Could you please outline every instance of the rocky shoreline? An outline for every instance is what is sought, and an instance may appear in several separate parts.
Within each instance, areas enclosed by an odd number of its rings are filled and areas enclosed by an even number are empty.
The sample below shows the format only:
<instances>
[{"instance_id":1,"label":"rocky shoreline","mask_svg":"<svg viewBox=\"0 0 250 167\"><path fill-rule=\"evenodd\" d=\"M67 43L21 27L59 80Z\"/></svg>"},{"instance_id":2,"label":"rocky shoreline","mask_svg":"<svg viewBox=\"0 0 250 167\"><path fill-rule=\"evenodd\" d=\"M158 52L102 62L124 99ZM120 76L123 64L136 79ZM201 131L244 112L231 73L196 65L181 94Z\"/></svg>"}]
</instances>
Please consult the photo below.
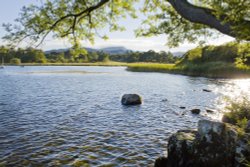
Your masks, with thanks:
<instances>
[{"instance_id":1,"label":"rocky shoreline","mask_svg":"<svg viewBox=\"0 0 250 167\"><path fill-rule=\"evenodd\" d=\"M169 138L167 152L168 150L168 156L158 158L155 162L155 167L243 167L247 166L246 163L249 163L250 157L250 134L248 130L242 135L239 130L236 126L227 123L205 120L200 120L198 123L198 129L192 130L181 130L174 134Z\"/></svg>"}]
</instances>

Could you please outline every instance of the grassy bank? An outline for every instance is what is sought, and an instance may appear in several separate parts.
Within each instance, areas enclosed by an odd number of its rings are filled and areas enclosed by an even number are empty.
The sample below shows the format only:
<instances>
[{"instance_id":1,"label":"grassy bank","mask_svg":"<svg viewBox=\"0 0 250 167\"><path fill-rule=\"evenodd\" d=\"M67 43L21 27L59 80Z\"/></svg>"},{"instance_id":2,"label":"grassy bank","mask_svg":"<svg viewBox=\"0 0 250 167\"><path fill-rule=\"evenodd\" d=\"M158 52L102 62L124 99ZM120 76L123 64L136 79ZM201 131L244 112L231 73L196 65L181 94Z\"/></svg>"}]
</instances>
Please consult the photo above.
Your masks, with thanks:
<instances>
[{"instance_id":1,"label":"grassy bank","mask_svg":"<svg viewBox=\"0 0 250 167\"><path fill-rule=\"evenodd\" d=\"M139 72L173 72L177 69L175 65L176 64L167 64L151 63L132 63L127 65L127 69L128 71Z\"/></svg>"},{"instance_id":2,"label":"grassy bank","mask_svg":"<svg viewBox=\"0 0 250 167\"><path fill-rule=\"evenodd\" d=\"M192 49L185 53L183 57L181 57L175 65L173 64L136 64L128 65L128 71L147 72L162 72L180 74L192 76L197 76L217 78L250 78L250 43L241 43L231 42L223 45L217 46L210 45L210 46L199 47Z\"/></svg>"},{"instance_id":3,"label":"grassy bank","mask_svg":"<svg viewBox=\"0 0 250 167\"><path fill-rule=\"evenodd\" d=\"M128 71L139 72L162 72L169 73L186 75L193 76L198 76L216 78L245 78L250 77L250 66L236 66L236 65L232 63L218 62L210 62L206 63L198 64L192 63L176 64L170 64L140 63L128 64L128 68L127 69Z\"/></svg>"},{"instance_id":4,"label":"grassy bank","mask_svg":"<svg viewBox=\"0 0 250 167\"><path fill-rule=\"evenodd\" d=\"M193 63L171 64L149 63L132 63L110 62L97 62L95 63L23 63L18 65L21 66L127 66L127 70L129 71L136 72L159 72L164 73L179 74L191 76L198 76L216 78L249 78L250 76L250 66L236 66L234 63L217 62L199 63L201 64Z\"/></svg>"}]
</instances>

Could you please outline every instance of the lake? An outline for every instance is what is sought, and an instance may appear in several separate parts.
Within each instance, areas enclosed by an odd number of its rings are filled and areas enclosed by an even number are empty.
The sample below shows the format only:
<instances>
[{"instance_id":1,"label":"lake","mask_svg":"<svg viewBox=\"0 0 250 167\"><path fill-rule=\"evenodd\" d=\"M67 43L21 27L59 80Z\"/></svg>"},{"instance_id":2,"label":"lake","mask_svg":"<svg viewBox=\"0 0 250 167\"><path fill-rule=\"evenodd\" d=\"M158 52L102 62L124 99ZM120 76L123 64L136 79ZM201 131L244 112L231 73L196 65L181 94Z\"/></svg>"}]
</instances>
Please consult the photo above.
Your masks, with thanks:
<instances>
[{"instance_id":1,"label":"lake","mask_svg":"<svg viewBox=\"0 0 250 167\"><path fill-rule=\"evenodd\" d=\"M167 140L170 135L180 129L195 128L199 119L209 119L218 120L222 117L223 100L226 95L235 98L244 93L250 95L250 80L210 79L199 77L192 77L159 73L139 73L126 71L124 67L53 67L49 66L39 67L16 67L12 66L0 70L0 166L102 166L153 166L154 160L159 156L164 155L167 149ZM122 95L128 93L139 93L143 99L143 104L139 106L122 106L120 102ZM201 109L201 113L196 116L189 111L196 108ZM214 110L213 114L206 112L207 109ZM202 89L212 90L212 92L206 92ZM186 109L179 108L186 107Z\"/></svg>"}]
</instances>

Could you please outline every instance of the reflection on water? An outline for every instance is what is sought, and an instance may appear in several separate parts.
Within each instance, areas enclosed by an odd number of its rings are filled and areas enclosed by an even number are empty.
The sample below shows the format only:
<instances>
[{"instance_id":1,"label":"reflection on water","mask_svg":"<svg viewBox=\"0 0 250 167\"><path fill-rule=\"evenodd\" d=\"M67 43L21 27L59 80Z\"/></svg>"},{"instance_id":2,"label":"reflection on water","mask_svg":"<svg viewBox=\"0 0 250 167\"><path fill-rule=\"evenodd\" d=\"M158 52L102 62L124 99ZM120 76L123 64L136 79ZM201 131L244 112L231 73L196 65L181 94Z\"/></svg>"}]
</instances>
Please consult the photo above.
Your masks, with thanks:
<instances>
[{"instance_id":1,"label":"reflection on water","mask_svg":"<svg viewBox=\"0 0 250 167\"><path fill-rule=\"evenodd\" d=\"M225 96L228 96L233 98L235 97L242 96L244 93L246 96L250 95L250 79L242 79L238 80L235 80L228 82L226 86L225 87L226 91L224 93Z\"/></svg>"},{"instance_id":2,"label":"reflection on water","mask_svg":"<svg viewBox=\"0 0 250 167\"><path fill-rule=\"evenodd\" d=\"M218 80L157 73L134 73L125 71L125 67L27 67L23 68L17 67L7 67L0 72L0 165L17 166L100 166L104 165L115 166L152 166L155 158L161 155L166 151L167 139L171 134L179 129L188 128L196 128L197 121L201 119L218 119L222 116L221 107L224 103L222 98L228 96L235 98L244 94L250 94L250 80ZM137 93L143 96L143 102L141 106L128 107L120 105L120 99L123 93ZM200 115L192 115L189 110L196 108L203 110ZM207 114L206 108L216 112ZM72 71L85 71L87 75L77 72ZM213 92L204 92L203 89L211 90ZM187 108L181 110L181 106Z\"/></svg>"},{"instance_id":3,"label":"reflection on water","mask_svg":"<svg viewBox=\"0 0 250 167\"><path fill-rule=\"evenodd\" d=\"M225 109L226 105L228 105L228 100L231 101L231 100L236 101L240 100L243 98L250 98L250 79L236 79L232 80L221 80L221 87L217 87L215 90L216 92L217 93L221 95L216 99L218 111L219 109L221 110Z\"/></svg>"},{"instance_id":4,"label":"reflection on water","mask_svg":"<svg viewBox=\"0 0 250 167\"><path fill-rule=\"evenodd\" d=\"M91 74L95 73L93 74L97 73L97 74L102 72L95 72L79 71L72 70L66 71L67 70L61 71L57 71L57 70L55 71L40 71L24 72L18 72L16 73L23 74Z\"/></svg>"}]
</instances>

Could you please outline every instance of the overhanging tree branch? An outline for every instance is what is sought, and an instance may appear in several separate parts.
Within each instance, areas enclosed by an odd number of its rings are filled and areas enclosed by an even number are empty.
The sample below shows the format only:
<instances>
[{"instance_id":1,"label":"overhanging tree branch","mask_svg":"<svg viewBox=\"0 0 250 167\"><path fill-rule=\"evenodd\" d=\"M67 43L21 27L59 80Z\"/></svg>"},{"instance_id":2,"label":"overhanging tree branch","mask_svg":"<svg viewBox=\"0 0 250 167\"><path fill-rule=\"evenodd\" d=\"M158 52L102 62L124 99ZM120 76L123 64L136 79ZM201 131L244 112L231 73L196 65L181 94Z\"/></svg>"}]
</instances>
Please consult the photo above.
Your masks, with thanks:
<instances>
[{"instance_id":1,"label":"overhanging tree branch","mask_svg":"<svg viewBox=\"0 0 250 167\"><path fill-rule=\"evenodd\" d=\"M184 18L190 21L190 22L203 24L215 29L222 33L233 37L237 37L237 33L233 31L233 27L235 23L225 23L224 20L220 20L212 13L214 12L212 9L201 7L196 6L190 3L186 0L168 0L168 1L176 11L179 14ZM245 20L243 21L245 25L249 26L249 30L250 28L250 21ZM246 37L246 40L250 40L250 37Z\"/></svg>"},{"instance_id":2,"label":"overhanging tree branch","mask_svg":"<svg viewBox=\"0 0 250 167\"><path fill-rule=\"evenodd\" d=\"M100 2L95 5L91 6L84 10L78 13L74 14L71 13L64 16L60 18L53 23L42 37L42 38L38 44L37 45L37 46L41 45L50 32L53 31L54 27L55 29L59 23L64 21L65 20L69 18L73 18L72 26L62 35L60 36L62 37L66 37L68 35L72 34L74 38L75 42L76 41L75 32L75 28L77 23L82 19L87 16L90 17L91 12L101 7L105 4L111 0L101 0ZM42 34L40 33L39 33L37 34ZM91 25L91 20L90 23ZM78 22L77 20L78 18ZM71 34L70 32L71 30Z\"/></svg>"},{"instance_id":3,"label":"overhanging tree branch","mask_svg":"<svg viewBox=\"0 0 250 167\"><path fill-rule=\"evenodd\" d=\"M84 10L76 14L69 14L64 16L60 18L56 21L55 22L50 28L52 30L61 22L68 18L73 17L74 17L74 23L72 24L76 24L76 19L84 14L88 13L86 14L88 15L93 11L99 8L111 0L101 0L99 3ZM72 26L75 27L75 25Z\"/></svg>"},{"instance_id":4,"label":"overhanging tree branch","mask_svg":"<svg viewBox=\"0 0 250 167\"><path fill-rule=\"evenodd\" d=\"M2 38L13 44L27 38L34 43L41 44L51 31L55 38L62 38L67 37L74 45L74 41L80 42L80 40L85 40L94 41L94 35L99 34L93 30L101 29L109 24L111 31L124 30L118 24L118 19L124 18L128 15L136 18L136 9L134 5L138 0L74 0L70 1L60 0L49 0L41 6L36 6L24 7L20 16L16 21L19 25L13 25L9 24L4 26L8 34ZM143 0L147 9L141 11L150 15L145 22L149 28L149 34L165 33L169 35L169 41L178 41L173 43L178 44L185 40L191 42L203 35L207 35L202 31L205 29L214 29L224 34L234 37L239 40L246 40L250 41L250 25L249 10L250 2L242 0L236 1L223 1L218 4L212 0L207 2L212 8L205 7L205 1L200 1L202 6L197 6L193 4L188 0ZM144 26L139 34L148 34Z\"/></svg>"}]
</instances>

